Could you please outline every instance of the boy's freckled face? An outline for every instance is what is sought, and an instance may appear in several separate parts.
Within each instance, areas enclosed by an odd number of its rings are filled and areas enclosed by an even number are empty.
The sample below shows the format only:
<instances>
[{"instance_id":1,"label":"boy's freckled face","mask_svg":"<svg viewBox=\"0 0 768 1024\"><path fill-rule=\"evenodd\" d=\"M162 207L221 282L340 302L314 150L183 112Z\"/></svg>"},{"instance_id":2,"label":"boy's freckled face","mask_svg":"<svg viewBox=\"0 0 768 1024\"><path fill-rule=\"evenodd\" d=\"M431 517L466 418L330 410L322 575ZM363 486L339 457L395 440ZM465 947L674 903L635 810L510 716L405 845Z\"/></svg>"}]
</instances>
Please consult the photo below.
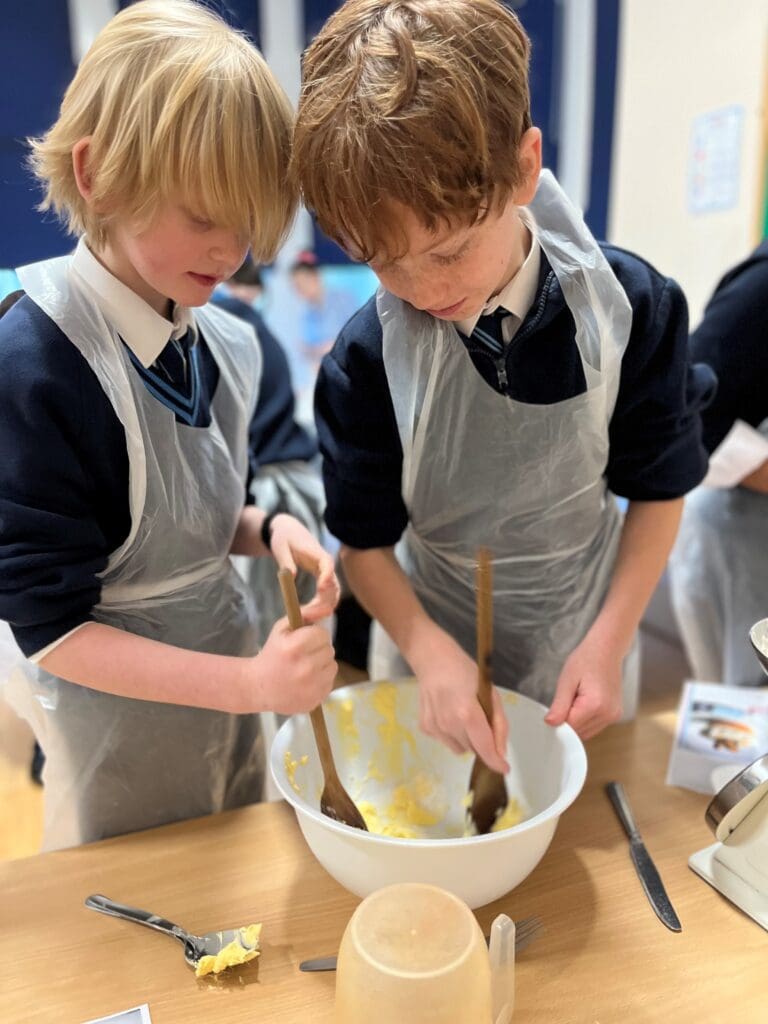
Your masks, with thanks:
<instances>
[{"instance_id":1,"label":"boy's freckled face","mask_svg":"<svg viewBox=\"0 0 768 1024\"><path fill-rule=\"evenodd\" d=\"M209 300L215 287L234 273L244 260L248 247L248 238L229 229L219 228L195 216L193 212L178 204L166 203L160 207L149 226L139 228L119 218L110 227L108 244L100 255L112 273L148 302L158 312L166 316L169 299L183 306L201 306Z\"/></svg>"},{"instance_id":2,"label":"boy's freckled face","mask_svg":"<svg viewBox=\"0 0 768 1024\"><path fill-rule=\"evenodd\" d=\"M370 265L385 288L398 297L440 319L457 322L471 317L482 309L490 297L500 291L517 272L527 254L528 232L520 220L517 206L510 201L502 211L489 214L485 219L472 225L440 226L433 232L424 226L413 211L399 204L391 204L391 209L407 241L407 251L401 258L389 261L372 260Z\"/></svg>"}]
</instances>

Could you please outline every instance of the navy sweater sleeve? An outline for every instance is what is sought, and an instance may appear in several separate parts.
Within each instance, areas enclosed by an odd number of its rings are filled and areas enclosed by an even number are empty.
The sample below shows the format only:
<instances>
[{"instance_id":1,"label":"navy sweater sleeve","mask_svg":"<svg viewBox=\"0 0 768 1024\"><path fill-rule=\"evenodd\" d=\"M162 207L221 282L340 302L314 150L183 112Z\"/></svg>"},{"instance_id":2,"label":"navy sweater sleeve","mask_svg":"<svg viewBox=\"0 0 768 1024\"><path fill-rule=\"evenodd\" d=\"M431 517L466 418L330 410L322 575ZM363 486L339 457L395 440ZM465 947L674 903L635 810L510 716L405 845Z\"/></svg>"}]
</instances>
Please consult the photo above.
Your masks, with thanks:
<instances>
[{"instance_id":1,"label":"navy sweater sleeve","mask_svg":"<svg viewBox=\"0 0 768 1024\"><path fill-rule=\"evenodd\" d=\"M98 381L76 348L35 304L25 296L0 321L0 587L0 618L9 622L22 652L29 656L90 618L91 609L99 600L101 586L97 574L106 567L109 554L127 535L130 524L127 495L128 467L124 431Z\"/></svg>"},{"instance_id":2,"label":"navy sweater sleeve","mask_svg":"<svg viewBox=\"0 0 768 1024\"><path fill-rule=\"evenodd\" d=\"M704 441L708 451L714 451L738 418L757 428L768 416L768 330L765 323L768 318L768 241L765 241L750 257L723 278L706 308L701 323L691 336L690 347L692 359L710 366L718 377L718 389L713 402L703 413Z\"/></svg>"},{"instance_id":3,"label":"navy sweater sleeve","mask_svg":"<svg viewBox=\"0 0 768 1024\"><path fill-rule=\"evenodd\" d=\"M672 279L663 277L642 259L611 246L605 246L604 250L629 299L633 312L631 334L622 362L619 391L609 429L610 451L606 477L611 491L630 500L666 500L681 497L696 486L706 475L707 455L701 440L701 409L710 400L716 384L713 373L703 366L691 367L688 355L688 328L687 305L682 291Z\"/></svg>"},{"instance_id":4,"label":"navy sweater sleeve","mask_svg":"<svg viewBox=\"0 0 768 1024\"><path fill-rule=\"evenodd\" d=\"M397 542L406 526L408 516L401 494L402 452L382 357L382 335L374 296L356 313L342 330L333 349L322 361L315 393L315 412L323 464L323 474L327 500L326 521L330 532L345 544L357 548L388 547Z\"/></svg>"}]
</instances>

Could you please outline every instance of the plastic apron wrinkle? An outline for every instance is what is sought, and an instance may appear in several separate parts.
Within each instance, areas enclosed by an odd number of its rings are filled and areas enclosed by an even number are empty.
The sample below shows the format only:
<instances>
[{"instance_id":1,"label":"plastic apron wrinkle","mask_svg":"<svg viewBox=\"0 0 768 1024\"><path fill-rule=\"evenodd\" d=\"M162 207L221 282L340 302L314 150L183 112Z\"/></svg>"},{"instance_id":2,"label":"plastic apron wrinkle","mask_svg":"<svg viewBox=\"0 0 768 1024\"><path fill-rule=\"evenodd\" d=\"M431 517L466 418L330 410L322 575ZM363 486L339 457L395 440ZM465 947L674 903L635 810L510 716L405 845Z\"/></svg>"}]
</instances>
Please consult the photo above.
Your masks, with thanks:
<instances>
[{"instance_id":1,"label":"plastic apron wrinkle","mask_svg":"<svg viewBox=\"0 0 768 1024\"><path fill-rule=\"evenodd\" d=\"M748 639L749 629L757 621L768 616L768 496L744 487L720 488L700 486L686 497L678 536L669 561L670 595L683 642L694 679L736 686L765 684L765 678ZM768 437L768 419L757 428L763 436Z\"/></svg>"},{"instance_id":2,"label":"plastic apron wrinkle","mask_svg":"<svg viewBox=\"0 0 768 1024\"><path fill-rule=\"evenodd\" d=\"M300 521L319 542L323 541L325 497L320 471L312 464L297 459L285 462L259 466L251 481L251 493L258 508L272 514L287 513ZM238 556L234 561L239 571L259 600L259 642L264 643L275 623L285 615L283 599L274 565L270 559L261 558L255 559ZM302 604L309 602L315 594L316 584L314 576L306 570L298 569L296 577L297 593Z\"/></svg>"},{"instance_id":3,"label":"plastic apron wrinkle","mask_svg":"<svg viewBox=\"0 0 768 1024\"><path fill-rule=\"evenodd\" d=\"M577 210L571 205L549 172L543 172L534 202L521 216L532 219L537 239L552 266L576 325L575 337L588 387L584 393L551 405L530 405L497 393L482 379L453 325L428 316L382 290L376 300L383 331L383 358L403 450L402 488L410 524L396 552L429 615L475 657L474 570L478 546L487 545L494 557L494 681L549 702L566 658L583 638L600 610L611 578L621 531L621 516L603 478L609 455L608 428L618 389L621 359L629 338L632 314L627 297ZM407 667L379 626L370 667L378 677L402 673ZM625 663L624 710L633 714L636 701L636 658L631 673Z\"/></svg>"},{"instance_id":4,"label":"plastic apron wrinkle","mask_svg":"<svg viewBox=\"0 0 768 1024\"><path fill-rule=\"evenodd\" d=\"M183 425L147 391L113 328L107 323L65 257L19 269L19 278L28 295L58 324L95 373L125 431L129 465L130 531L123 544L111 555L102 577L102 597L92 613L95 621L189 650L242 656L257 653L257 616L251 593L233 568L228 552L243 505L247 465L247 433L258 389L262 358L252 328L211 305L195 311L195 318L220 371L208 429ZM46 815L44 849L58 848L213 812L257 800L262 792L264 758L257 715L237 716L207 710L117 697L64 681L25 661L8 687L9 700L32 725L45 752Z\"/></svg>"}]
</instances>

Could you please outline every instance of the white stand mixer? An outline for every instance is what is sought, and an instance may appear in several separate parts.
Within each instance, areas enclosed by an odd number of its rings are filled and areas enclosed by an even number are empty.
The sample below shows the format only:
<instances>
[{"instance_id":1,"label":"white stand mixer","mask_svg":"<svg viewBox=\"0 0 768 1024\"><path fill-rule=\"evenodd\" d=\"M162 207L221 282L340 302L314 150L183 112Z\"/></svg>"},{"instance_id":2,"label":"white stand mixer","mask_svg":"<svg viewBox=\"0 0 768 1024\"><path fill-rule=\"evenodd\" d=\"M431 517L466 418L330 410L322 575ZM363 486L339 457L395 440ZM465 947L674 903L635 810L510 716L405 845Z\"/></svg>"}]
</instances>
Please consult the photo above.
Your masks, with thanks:
<instances>
[{"instance_id":1,"label":"white stand mixer","mask_svg":"<svg viewBox=\"0 0 768 1024\"><path fill-rule=\"evenodd\" d=\"M768 752L743 770L717 793L708 806L705 817L718 842L692 855L688 865L698 874L768 931ZM750 640L764 669L768 673L768 619L764 619L751 628Z\"/></svg>"}]
</instances>

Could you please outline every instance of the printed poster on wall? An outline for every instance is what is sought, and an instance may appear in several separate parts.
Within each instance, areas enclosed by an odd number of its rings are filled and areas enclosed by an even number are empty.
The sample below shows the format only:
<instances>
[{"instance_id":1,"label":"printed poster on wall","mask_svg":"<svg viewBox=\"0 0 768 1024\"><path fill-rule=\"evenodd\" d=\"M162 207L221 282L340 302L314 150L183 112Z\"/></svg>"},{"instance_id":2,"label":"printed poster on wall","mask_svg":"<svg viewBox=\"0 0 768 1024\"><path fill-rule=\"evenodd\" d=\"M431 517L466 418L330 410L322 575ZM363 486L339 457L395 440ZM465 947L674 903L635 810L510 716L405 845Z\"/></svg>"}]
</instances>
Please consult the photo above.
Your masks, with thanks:
<instances>
[{"instance_id":1,"label":"printed poster on wall","mask_svg":"<svg viewBox=\"0 0 768 1024\"><path fill-rule=\"evenodd\" d=\"M744 120L744 107L737 104L702 114L693 120L688 165L688 208L691 213L700 214L734 208L738 204L740 189L741 156Z\"/></svg>"}]
</instances>

